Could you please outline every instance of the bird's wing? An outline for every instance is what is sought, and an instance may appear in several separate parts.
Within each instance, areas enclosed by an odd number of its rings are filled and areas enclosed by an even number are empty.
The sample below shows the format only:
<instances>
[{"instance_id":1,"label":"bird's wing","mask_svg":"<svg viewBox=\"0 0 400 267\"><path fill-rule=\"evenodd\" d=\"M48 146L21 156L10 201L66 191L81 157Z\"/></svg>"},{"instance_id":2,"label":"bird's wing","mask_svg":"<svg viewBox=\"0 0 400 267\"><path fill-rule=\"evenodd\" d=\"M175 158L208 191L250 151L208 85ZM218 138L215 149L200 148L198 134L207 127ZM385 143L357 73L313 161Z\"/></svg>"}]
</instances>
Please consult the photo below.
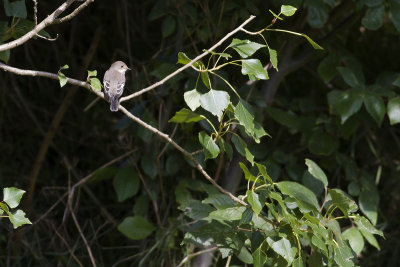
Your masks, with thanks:
<instances>
[{"instance_id":1,"label":"bird's wing","mask_svg":"<svg viewBox=\"0 0 400 267\"><path fill-rule=\"evenodd\" d=\"M105 93L107 93L107 95L109 94L111 82L110 81L109 74L110 76L110 72L111 71L107 70L104 76L103 80L103 84Z\"/></svg>"}]
</instances>

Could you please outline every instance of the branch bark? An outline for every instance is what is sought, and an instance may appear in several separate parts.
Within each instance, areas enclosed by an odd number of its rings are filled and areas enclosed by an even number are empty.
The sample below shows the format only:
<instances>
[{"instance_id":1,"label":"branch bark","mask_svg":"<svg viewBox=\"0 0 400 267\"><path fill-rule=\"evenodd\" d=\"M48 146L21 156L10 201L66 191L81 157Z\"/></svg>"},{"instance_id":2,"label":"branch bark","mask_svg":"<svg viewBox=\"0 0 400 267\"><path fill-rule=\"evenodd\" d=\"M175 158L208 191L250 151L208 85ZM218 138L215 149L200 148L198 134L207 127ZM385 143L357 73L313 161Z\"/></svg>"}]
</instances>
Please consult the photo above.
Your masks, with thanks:
<instances>
[{"instance_id":1,"label":"branch bark","mask_svg":"<svg viewBox=\"0 0 400 267\"><path fill-rule=\"evenodd\" d=\"M210 48L205 52L201 54L192 60L187 64L178 69L161 80L139 91L127 96L121 98L120 102L123 102L129 100L138 96L159 86L160 86L170 79L175 76L179 73L190 67L196 62L207 55L221 45L226 40L237 32L242 30L244 26L248 24L250 22L256 17L252 15L238 27L223 37L220 41Z\"/></svg>"},{"instance_id":2,"label":"branch bark","mask_svg":"<svg viewBox=\"0 0 400 267\"><path fill-rule=\"evenodd\" d=\"M64 22L70 19L75 16L83 9L95 0L87 0L83 3L70 14L58 20L58 16L62 14L72 3L77 0L67 0L45 19L34 27L31 31L27 32L26 34L19 38L10 42L0 45L0 52L3 51L12 49L21 45L37 35L42 30L46 28L47 26Z\"/></svg>"},{"instance_id":3,"label":"branch bark","mask_svg":"<svg viewBox=\"0 0 400 267\"><path fill-rule=\"evenodd\" d=\"M178 150L190 160L192 161L198 171L214 186L222 193L226 195L234 201L243 206L248 207L248 204L243 201L235 196L231 193L227 191L214 181L211 177L203 168L199 162L194 158L192 154L179 145L174 141L166 134L162 132L138 118L131 113L124 107L120 103L119 110L123 112L127 117L136 122L143 127L152 132L158 136L162 139L170 144ZM7 65L3 63L0 63L0 69L11 72L15 74L26 76L41 77L46 77L51 79L58 80L58 75L53 73L46 72L33 70L28 70L20 69L13 67ZM104 95L102 92L96 91L87 83L82 81L67 77L67 83L82 87L87 89L98 96L104 99Z\"/></svg>"}]
</instances>

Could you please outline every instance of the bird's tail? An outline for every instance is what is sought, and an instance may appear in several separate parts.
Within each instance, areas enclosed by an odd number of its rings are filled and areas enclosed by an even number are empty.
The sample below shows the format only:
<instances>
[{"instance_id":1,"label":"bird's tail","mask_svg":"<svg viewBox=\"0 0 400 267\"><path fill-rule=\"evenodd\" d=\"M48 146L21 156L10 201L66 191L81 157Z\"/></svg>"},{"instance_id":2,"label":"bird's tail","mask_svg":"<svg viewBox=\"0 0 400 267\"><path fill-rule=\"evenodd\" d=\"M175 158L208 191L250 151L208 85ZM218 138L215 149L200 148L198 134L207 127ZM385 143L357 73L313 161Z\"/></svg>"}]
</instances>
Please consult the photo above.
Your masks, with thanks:
<instances>
[{"instance_id":1,"label":"bird's tail","mask_svg":"<svg viewBox=\"0 0 400 267\"><path fill-rule=\"evenodd\" d=\"M117 112L119 108L119 96L117 95L113 96L110 96L110 110L113 112Z\"/></svg>"}]
</instances>

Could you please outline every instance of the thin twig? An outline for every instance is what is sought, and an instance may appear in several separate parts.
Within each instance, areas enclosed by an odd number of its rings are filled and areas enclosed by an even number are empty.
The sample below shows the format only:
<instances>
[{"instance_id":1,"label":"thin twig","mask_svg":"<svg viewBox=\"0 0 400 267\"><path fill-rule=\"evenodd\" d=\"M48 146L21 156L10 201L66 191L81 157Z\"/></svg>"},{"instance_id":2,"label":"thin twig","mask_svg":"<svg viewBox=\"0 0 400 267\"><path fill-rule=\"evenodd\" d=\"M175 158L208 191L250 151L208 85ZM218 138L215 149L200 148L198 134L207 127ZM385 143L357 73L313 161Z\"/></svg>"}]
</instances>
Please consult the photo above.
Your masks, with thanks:
<instances>
[{"instance_id":1,"label":"thin twig","mask_svg":"<svg viewBox=\"0 0 400 267\"><path fill-rule=\"evenodd\" d=\"M203 53L198 56L192 60L187 64L178 69L164 78L158 82L157 82L152 85L132 94L121 98L120 102L123 102L129 100L138 96L159 86L163 84L170 79L179 73L186 69L190 67L196 62L214 50L230 37L236 33L237 32L242 30L245 25L252 21L252 20L256 17L252 15L244 22L238 27L226 35L217 43Z\"/></svg>"},{"instance_id":2,"label":"thin twig","mask_svg":"<svg viewBox=\"0 0 400 267\"><path fill-rule=\"evenodd\" d=\"M38 22L37 19L37 0L33 0L33 5L34 3L33 7L34 15L34 24L36 27Z\"/></svg>"},{"instance_id":3,"label":"thin twig","mask_svg":"<svg viewBox=\"0 0 400 267\"><path fill-rule=\"evenodd\" d=\"M62 23L71 19L75 16L86 7L91 3L95 1L93 0L86 0L85 2L81 4L81 5L68 15L63 17L59 19L54 19L54 22L53 20L52 24L57 24Z\"/></svg>"},{"instance_id":4,"label":"thin twig","mask_svg":"<svg viewBox=\"0 0 400 267\"><path fill-rule=\"evenodd\" d=\"M135 167L139 176L139 177L142 182L144 186L145 190L149 196L150 200L151 199L156 217L157 223L160 228L162 228L162 223L160 217L158 213L158 207L157 203L154 198L146 184L144 179L139 169L135 163Z\"/></svg>"},{"instance_id":5,"label":"thin twig","mask_svg":"<svg viewBox=\"0 0 400 267\"><path fill-rule=\"evenodd\" d=\"M25 34L19 38L7 43L0 45L0 52L12 49L23 44L29 40L34 37L42 30L48 26L58 23L64 22L70 19L76 15L84 8L89 4L95 0L88 0L82 4L71 13L61 19L56 18L63 13L72 3L77 0L67 0L62 4L52 13L46 17L43 21L38 24L30 31Z\"/></svg>"},{"instance_id":6,"label":"thin twig","mask_svg":"<svg viewBox=\"0 0 400 267\"><path fill-rule=\"evenodd\" d=\"M124 113L127 117L136 122L148 130L154 133L177 149L192 162L197 170L214 186L222 193L226 195L234 201L248 208L248 204L223 188L212 179L210 175L205 171L201 165L192 155L192 154L179 145L166 134L151 126L129 112L126 108L119 104L119 110ZM255 16L251 16L237 28L229 33L216 44L208 50L194 59L186 65L173 72L160 81L138 92L123 98L123 100L128 100L144 93L162 84L169 79L181 72L206 55L215 49L231 36L242 29L248 23L255 18ZM58 80L58 76L55 74L46 72L29 70L23 70L5 65L7 64L0 63L0 68L20 75L35 76L40 76ZM104 98L104 94L102 92L94 91L89 84L75 79L67 78L67 83L77 85L85 88L103 98Z\"/></svg>"},{"instance_id":7,"label":"thin twig","mask_svg":"<svg viewBox=\"0 0 400 267\"><path fill-rule=\"evenodd\" d=\"M93 266L95 267L97 266L94 258L90 247L83 233L78 221L72 208L72 206L70 206L70 209L71 215L74 221L75 225L77 228L80 235L82 239L85 244L87 250L91 261Z\"/></svg>"},{"instance_id":8,"label":"thin twig","mask_svg":"<svg viewBox=\"0 0 400 267\"><path fill-rule=\"evenodd\" d=\"M186 262L190 259L196 256L206 253L213 251L217 249L217 247L213 247L211 248L210 248L187 255L179 264L179 265L176 266L179 267L180 267Z\"/></svg>"}]
</instances>

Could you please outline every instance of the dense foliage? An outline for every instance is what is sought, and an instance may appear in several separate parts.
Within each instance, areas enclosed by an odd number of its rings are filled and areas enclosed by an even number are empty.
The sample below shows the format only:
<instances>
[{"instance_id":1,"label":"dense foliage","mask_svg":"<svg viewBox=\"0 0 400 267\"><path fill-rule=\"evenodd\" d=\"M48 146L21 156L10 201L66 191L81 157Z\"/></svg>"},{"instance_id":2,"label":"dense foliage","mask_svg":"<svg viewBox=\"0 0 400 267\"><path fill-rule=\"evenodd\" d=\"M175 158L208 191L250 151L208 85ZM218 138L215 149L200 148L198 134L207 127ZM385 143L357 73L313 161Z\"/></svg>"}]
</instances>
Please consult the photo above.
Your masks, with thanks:
<instances>
[{"instance_id":1,"label":"dense foliage","mask_svg":"<svg viewBox=\"0 0 400 267\"><path fill-rule=\"evenodd\" d=\"M133 1L121 0L111 7L108 1L95 1L70 21L47 28L39 33L48 39L60 34L54 42L41 38L0 53L0 60L17 68L49 71L58 75L59 83L45 78L19 76L4 72L0 72L1 100L0 186L5 190L3 200L0 204L0 217L20 215L21 221L13 224L1 219L0 266L46 265L89 266L95 260L98 266L165 266L211 264L218 266L252 264L256 266L355 266L393 266L399 261L397 253L398 219L397 210L399 166L400 78L397 46L400 28L400 2L396 0L198 1ZM125 96L161 80L182 66L193 65L148 93L121 103L131 113L173 139L182 149L124 116L110 112L107 103L90 92L68 84L67 76L89 82L95 91L101 88L100 81L105 70L114 60L123 60L135 71L128 74ZM4 18L0 22L0 43L6 43L21 36L34 27L33 3L22 1L3 1ZM56 8L58 4L38 0L38 22ZM24 192L13 187L26 190L22 207L33 224L13 229L28 221L21 210L12 213L9 208L16 208ZM211 52L211 47L246 20L251 21ZM195 57L206 52L207 56L192 62Z\"/></svg>"}]
</instances>

